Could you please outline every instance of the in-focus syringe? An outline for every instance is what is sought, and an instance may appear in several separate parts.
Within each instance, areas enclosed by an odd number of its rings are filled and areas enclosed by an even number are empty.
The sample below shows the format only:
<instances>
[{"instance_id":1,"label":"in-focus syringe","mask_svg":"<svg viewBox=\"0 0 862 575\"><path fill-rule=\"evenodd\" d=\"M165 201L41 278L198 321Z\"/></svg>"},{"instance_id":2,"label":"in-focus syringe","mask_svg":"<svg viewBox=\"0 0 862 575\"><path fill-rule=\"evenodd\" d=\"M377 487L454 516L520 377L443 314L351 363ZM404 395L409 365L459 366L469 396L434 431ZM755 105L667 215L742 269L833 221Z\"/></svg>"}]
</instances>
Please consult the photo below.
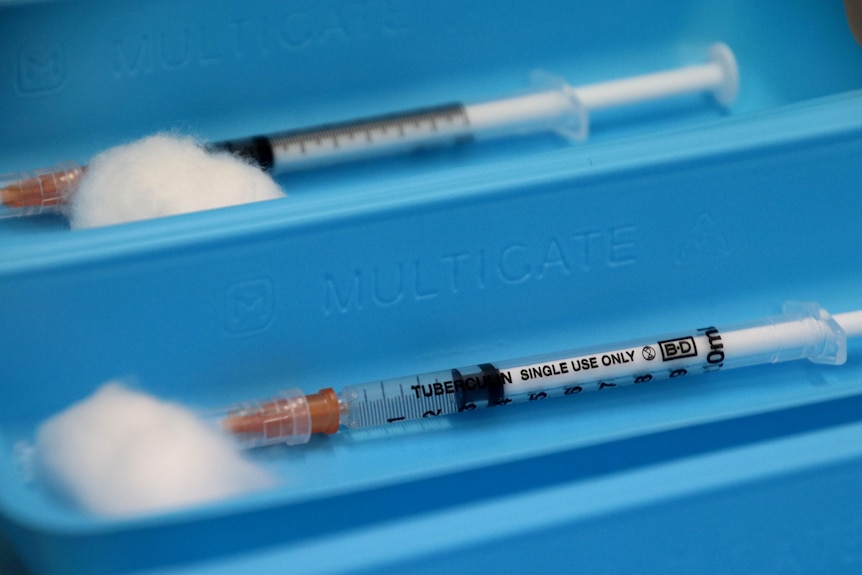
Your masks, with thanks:
<instances>
[{"instance_id":1,"label":"in-focus syringe","mask_svg":"<svg viewBox=\"0 0 862 575\"><path fill-rule=\"evenodd\" d=\"M306 443L313 433L333 434L340 429L352 430L469 411L479 408L578 395L585 392L672 378L678 378L740 367L802 359L824 364L841 365L846 361L847 338L862 336L862 310L831 316L816 304L787 303L783 314L728 328L706 327L668 336L646 338L618 344L512 360L474 365L344 387L338 394L331 388L307 395L298 390L291 390L269 399L228 409L218 415L221 425L248 447L284 443L291 445Z\"/></svg>"},{"instance_id":2,"label":"in-focus syringe","mask_svg":"<svg viewBox=\"0 0 862 575\"><path fill-rule=\"evenodd\" d=\"M719 43L710 47L708 63L594 84L573 87L560 82L534 93L467 105L456 103L375 117L210 144L208 148L214 151L227 151L250 159L275 174L412 151L417 149L541 132L555 132L573 140L585 140L589 133L589 116L592 111L692 93L709 93L720 106L729 106L736 98L739 82L737 65L733 53L726 45ZM58 212L73 193L86 168L70 161L55 167L28 173L0 175L0 217Z\"/></svg>"}]
</instances>

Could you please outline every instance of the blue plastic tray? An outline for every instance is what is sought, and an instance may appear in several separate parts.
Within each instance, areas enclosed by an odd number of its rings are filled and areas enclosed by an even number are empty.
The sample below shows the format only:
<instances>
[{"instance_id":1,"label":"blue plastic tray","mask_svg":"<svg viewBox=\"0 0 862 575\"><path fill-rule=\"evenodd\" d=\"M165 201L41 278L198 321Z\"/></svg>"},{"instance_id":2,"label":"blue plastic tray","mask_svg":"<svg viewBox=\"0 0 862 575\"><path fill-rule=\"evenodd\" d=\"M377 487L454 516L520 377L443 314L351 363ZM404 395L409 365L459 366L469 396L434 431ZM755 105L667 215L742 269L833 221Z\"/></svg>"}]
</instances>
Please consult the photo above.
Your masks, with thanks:
<instances>
[{"instance_id":1,"label":"blue plastic tray","mask_svg":"<svg viewBox=\"0 0 862 575\"><path fill-rule=\"evenodd\" d=\"M43 419L116 377L132 376L153 394L205 408L270 394L281 387L319 388L766 316L788 299L815 300L834 312L860 308L862 222L862 49L853 41L839 2L676 2L635 3L502 1L496 2L370 0L366 2L12 2L0 7L0 171L31 169L71 158L82 162L101 149L160 130L176 129L215 140L463 99L474 101L518 92L533 69L544 68L579 84L701 61L709 43L724 40L737 54L743 84L739 99L727 115L699 97L596 117L590 142L578 146L542 136L450 149L285 177L286 200L74 233L57 217L0 221L0 527L29 567L44 573L238 573L254 569L314 573L575 571L602 572L858 572L862 566L862 441L862 347L854 344L843 368L786 364L452 417L432 424L315 439L305 447L263 449L254 456L290 481L280 489L194 509L122 521L94 518L63 507L22 481L13 448Z\"/></svg>"}]
</instances>

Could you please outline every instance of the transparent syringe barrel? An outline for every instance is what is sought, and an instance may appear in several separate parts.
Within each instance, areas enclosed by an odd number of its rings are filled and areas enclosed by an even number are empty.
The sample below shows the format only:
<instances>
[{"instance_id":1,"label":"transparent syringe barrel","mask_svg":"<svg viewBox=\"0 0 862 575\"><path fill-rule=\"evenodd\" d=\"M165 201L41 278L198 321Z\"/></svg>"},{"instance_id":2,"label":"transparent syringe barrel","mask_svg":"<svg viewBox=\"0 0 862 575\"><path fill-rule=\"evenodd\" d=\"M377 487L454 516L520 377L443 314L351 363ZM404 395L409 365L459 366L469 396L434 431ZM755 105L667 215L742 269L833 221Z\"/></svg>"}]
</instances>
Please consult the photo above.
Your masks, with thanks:
<instances>
[{"instance_id":1,"label":"transparent syringe barrel","mask_svg":"<svg viewBox=\"0 0 862 575\"><path fill-rule=\"evenodd\" d=\"M341 425L354 429L448 414L489 406L575 395L585 392L759 364L804 359L819 363L840 364L846 360L846 338L842 329L825 311L815 304L787 304L784 314L728 328L705 327L682 333L578 350L438 371L425 374L344 387L338 397L343 410Z\"/></svg>"},{"instance_id":2,"label":"transparent syringe barrel","mask_svg":"<svg viewBox=\"0 0 862 575\"><path fill-rule=\"evenodd\" d=\"M272 156L272 172L279 173L368 159L427 148L450 145L473 138L473 132L464 106L459 103L449 104L364 119L336 123L278 133L268 137Z\"/></svg>"},{"instance_id":3,"label":"transparent syringe barrel","mask_svg":"<svg viewBox=\"0 0 862 575\"><path fill-rule=\"evenodd\" d=\"M420 375L397 378L364 384L344 386L339 395L339 400L343 407L341 423L349 429L356 429L421 418L455 413L459 411L459 397L454 394L453 370L444 370ZM420 392L424 388L434 389L438 385L440 392L426 397ZM446 393L446 385L451 386L452 393Z\"/></svg>"},{"instance_id":4,"label":"transparent syringe barrel","mask_svg":"<svg viewBox=\"0 0 862 575\"><path fill-rule=\"evenodd\" d=\"M474 139L489 139L548 131L554 131L574 139L586 138L587 122L586 111L578 103L576 94L559 85L552 89L467 106L457 103L280 133L268 137L272 158L262 162L256 147L264 144L261 140L220 144L213 147L241 153L265 165L271 162L273 173L280 173L379 157L456 144Z\"/></svg>"}]
</instances>

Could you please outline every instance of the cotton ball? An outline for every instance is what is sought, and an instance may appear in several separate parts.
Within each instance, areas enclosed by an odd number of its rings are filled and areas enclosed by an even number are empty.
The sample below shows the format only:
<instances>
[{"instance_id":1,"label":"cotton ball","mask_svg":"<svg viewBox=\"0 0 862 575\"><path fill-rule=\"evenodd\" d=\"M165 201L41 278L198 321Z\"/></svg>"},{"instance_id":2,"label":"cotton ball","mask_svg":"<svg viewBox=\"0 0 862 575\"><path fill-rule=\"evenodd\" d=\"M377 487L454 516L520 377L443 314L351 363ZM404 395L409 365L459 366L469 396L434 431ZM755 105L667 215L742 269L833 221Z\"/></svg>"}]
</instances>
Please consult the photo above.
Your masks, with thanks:
<instances>
[{"instance_id":1,"label":"cotton ball","mask_svg":"<svg viewBox=\"0 0 862 575\"><path fill-rule=\"evenodd\" d=\"M284 193L269 175L258 168L228 153L208 153L192 139L159 134L128 144L106 150L92 159L66 210L72 229L88 228L284 197Z\"/></svg>"},{"instance_id":2,"label":"cotton ball","mask_svg":"<svg viewBox=\"0 0 862 575\"><path fill-rule=\"evenodd\" d=\"M160 510L210 501L272 486L276 482L267 472L243 458L237 446L214 427L198 419L184 408L129 389L113 381L100 388L96 393L44 422L36 433L37 477L57 493L86 511L104 515L119 515Z\"/></svg>"}]
</instances>

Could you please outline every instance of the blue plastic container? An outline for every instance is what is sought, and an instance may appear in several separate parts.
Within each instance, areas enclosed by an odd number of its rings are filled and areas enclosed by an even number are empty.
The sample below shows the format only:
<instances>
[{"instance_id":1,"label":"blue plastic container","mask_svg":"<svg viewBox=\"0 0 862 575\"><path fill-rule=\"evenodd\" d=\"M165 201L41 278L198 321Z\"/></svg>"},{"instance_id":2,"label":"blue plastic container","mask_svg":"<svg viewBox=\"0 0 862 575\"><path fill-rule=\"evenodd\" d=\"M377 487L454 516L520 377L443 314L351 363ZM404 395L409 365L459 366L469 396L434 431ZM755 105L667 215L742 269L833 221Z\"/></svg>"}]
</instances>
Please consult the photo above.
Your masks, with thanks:
<instances>
[{"instance_id":1,"label":"blue plastic container","mask_svg":"<svg viewBox=\"0 0 862 575\"><path fill-rule=\"evenodd\" d=\"M123 520L95 518L63 506L21 477L15 445L30 438L39 422L116 377L131 377L153 394L204 409L268 395L283 387L320 388L760 317L777 312L786 299L815 300L834 313L859 308L862 282L862 49L853 40L840 2L680 2L639 3L502 1L97 2L5 2L0 9L0 172L31 169L71 159L83 162L102 149L161 130L177 130L216 140L458 100L477 101L520 91L538 67L580 84L699 62L711 42L726 41L739 59L740 97L727 114L698 96L595 116L591 139L580 146L540 136L435 151L284 177L285 200L78 232L54 216L0 221L0 528L27 565L38 573L441 572L859 572L862 567L862 346L853 343L845 367L781 364L456 416L428 425L316 439L304 447L262 449L254 457L289 480L275 490L188 510Z\"/></svg>"}]
</instances>

